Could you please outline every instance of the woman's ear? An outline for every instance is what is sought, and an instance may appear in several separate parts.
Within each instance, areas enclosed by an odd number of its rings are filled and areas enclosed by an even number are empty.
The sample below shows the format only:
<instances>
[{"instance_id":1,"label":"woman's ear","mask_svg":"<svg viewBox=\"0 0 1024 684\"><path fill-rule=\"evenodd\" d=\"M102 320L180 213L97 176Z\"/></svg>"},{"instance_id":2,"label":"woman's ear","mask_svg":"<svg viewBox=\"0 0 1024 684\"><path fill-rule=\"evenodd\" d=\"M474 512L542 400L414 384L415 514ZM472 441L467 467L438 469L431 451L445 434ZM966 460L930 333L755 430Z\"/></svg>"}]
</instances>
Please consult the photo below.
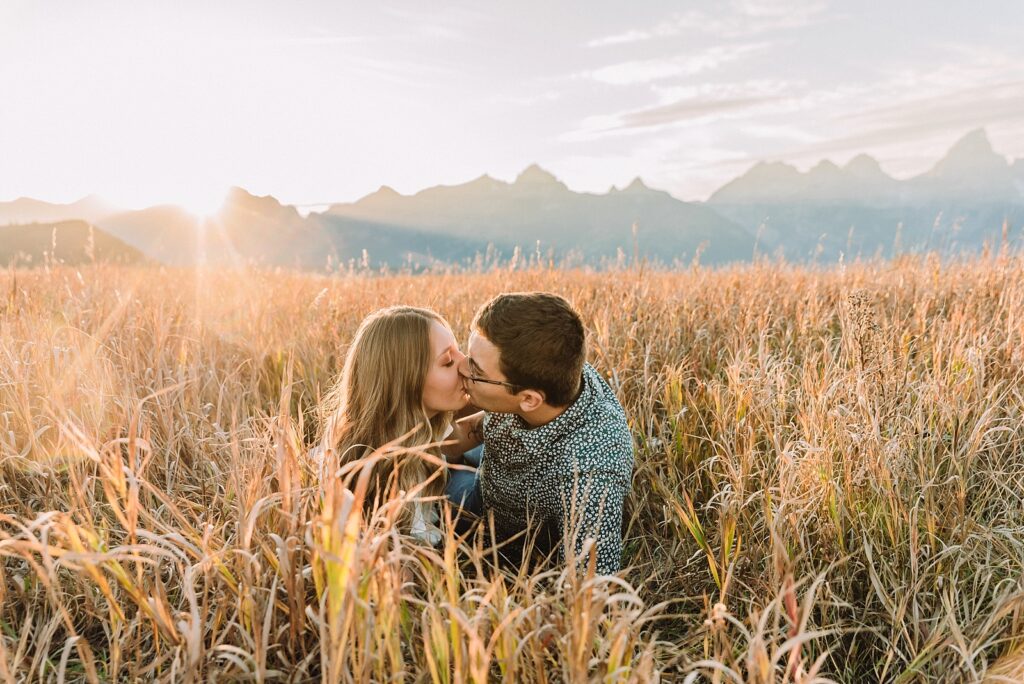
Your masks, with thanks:
<instances>
[{"instance_id":1,"label":"woman's ear","mask_svg":"<svg viewBox=\"0 0 1024 684\"><path fill-rule=\"evenodd\" d=\"M537 409L544 403L546 398L542 391L531 389L526 389L519 392L520 409L524 412L529 412Z\"/></svg>"}]
</instances>

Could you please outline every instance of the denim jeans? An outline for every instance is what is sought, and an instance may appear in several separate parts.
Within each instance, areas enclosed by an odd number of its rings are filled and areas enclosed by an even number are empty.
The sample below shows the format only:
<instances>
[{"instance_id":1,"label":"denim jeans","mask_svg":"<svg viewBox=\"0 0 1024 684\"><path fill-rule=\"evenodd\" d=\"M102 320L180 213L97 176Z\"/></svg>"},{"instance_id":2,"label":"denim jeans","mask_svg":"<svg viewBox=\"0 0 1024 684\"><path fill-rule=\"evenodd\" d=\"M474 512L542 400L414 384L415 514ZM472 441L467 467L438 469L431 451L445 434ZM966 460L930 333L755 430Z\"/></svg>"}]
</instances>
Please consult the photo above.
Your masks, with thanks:
<instances>
[{"instance_id":1,"label":"denim jeans","mask_svg":"<svg viewBox=\"0 0 1024 684\"><path fill-rule=\"evenodd\" d=\"M483 516L483 505L478 474L478 470L453 470L449 471L449 479L446 488L446 497L455 505L466 511L478 516ZM483 446L481 445L464 454L464 464L478 468L482 459Z\"/></svg>"}]
</instances>

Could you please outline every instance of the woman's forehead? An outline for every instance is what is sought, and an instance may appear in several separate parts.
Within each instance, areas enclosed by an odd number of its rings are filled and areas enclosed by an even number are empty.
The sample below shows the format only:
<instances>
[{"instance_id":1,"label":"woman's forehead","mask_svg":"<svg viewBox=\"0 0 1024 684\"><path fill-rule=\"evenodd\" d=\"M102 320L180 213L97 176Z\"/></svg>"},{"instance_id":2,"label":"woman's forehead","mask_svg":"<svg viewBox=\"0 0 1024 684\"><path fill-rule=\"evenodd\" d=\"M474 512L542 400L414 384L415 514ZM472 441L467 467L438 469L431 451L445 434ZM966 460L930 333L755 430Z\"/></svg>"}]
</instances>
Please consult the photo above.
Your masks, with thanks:
<instances>
[{"instance_id":1,"label":"woman's forehead","mask_svg":"<svg viewBox=\"0 0 1024 684\"><path fill-rule=\"evenodd\" d=\"M452 332L443 324L436 320L432 320L429 334L431 342L431 346L436 355L440 355L451 347L457 343Z\"/></svg>"}]
</instances>

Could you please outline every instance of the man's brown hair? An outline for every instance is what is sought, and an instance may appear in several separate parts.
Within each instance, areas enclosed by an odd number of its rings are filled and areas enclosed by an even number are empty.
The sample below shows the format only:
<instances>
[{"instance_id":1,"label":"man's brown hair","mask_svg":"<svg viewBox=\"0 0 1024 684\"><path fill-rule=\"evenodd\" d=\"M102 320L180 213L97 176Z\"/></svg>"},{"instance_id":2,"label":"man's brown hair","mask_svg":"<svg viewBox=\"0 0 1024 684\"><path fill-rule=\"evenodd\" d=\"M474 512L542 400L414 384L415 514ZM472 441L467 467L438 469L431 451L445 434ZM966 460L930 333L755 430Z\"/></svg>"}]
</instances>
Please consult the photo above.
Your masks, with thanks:
<instances>
[{"instance_id":1,"label":"man's brown hair","mask_svg":"<svg viewBox=\"0 0 1024 684\"><path fill-rule=\"evenodd\" d=\"M498 295L485 304L477 313L472 327L480 332L499 349L500 357L500 369L509 382L519 388L540 390L544 393L546 402L553 406L566 406L574 401L579 390L586 353L584 328L579 315L568 301L558 295L542 292L523 292Z\"/></svg>"}]
</instances>

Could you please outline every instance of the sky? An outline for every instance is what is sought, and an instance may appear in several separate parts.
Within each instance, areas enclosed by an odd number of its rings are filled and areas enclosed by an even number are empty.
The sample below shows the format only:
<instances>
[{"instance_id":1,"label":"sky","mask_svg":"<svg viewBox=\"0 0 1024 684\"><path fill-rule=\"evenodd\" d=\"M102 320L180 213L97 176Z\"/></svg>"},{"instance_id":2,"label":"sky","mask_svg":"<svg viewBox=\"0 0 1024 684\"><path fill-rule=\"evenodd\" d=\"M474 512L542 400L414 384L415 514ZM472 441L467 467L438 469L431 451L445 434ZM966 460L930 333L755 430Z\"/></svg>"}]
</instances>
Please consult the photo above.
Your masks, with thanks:
<instances>
[{"instance_id":1,"label":"sky","mask_svg":"<svg viewBox=\"0 0 1024 684\"><path fill-rule=\"evenodd\" d=\"M305 0L301 2L0 0L0 202L23 196L64 203L94 193L126 209L175 202L195 211L213 210L231 185L300 206L353 200L386 185L408 194L433 185L463 183L484 174L510 181L527 166L537 162L576 191L604 192L636 177L683 200L701 200L759 160L787 161L804 170L825 157L841 165L862 151L876 157L888 173L903 178L928 170L960 136L984 126L996 150L1010 158L1024 158L1024 6L1021 0L842 2L835 0L740 0L653 2L519 0L515 3Z\"/></svg>"}]
</instances>

